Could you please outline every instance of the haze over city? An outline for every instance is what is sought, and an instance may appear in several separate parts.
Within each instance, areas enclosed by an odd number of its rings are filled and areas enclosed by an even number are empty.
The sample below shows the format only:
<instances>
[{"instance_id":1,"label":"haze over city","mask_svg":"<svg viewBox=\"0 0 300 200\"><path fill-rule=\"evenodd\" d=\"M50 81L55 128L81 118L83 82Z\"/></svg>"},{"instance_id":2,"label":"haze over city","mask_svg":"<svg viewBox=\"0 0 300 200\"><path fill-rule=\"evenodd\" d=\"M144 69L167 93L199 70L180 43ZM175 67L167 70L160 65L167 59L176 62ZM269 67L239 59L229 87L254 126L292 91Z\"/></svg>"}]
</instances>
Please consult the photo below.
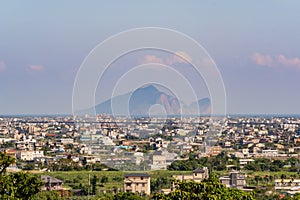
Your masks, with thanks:
<instances>
[{"instance_id":1,"label":"haze over city","mask_svg":"<svg viewBox=\"0 0 300 200\"><path fill-rule=\"evenodd\" d=\"M0 2L0 199L37 200L47 199L64 200L176 200L180 199L249 200L300 200L300 194L300 40L300 1L288 0L217 1L213 0L173 1L144 1L140 0L124 1L81 1L77 0L27 1L10 0Z\"/></svg>"},{"instance_id":2,"label":"haze over city","mask_svg":"<svg viewBox=\"0 0 300 200\"><path fill-rule=\"evenodd\" d=\"M205 48L215 62L220 71L225 86L227 98L227 113L232 114L298 114L300 110L299 104L300 66L300 47L298 43L300 35L299 25L300 21L300 3L296 1L288 1L274 1L254 1L248 2L228 1L224 2L206 1L195 1L190 4L179 2L167 1L154 3L135 1L129 3L109 1L90 1L83 4L78 1L54 1L48 2L26 1L11 1L1 2L0 13L0 88L2 95L0 102L0 114L72 114L72 93L74 81L77 71L84 59L95 46L109 37L123 31L135 28L146 27L161 27L179 31L193 38ZM140 58L165 59L165 55L156 55L150 52L140 53ZM139 61L128 58L123 61L123 65L134 65ZM203 98L208 95L204 92Z\"/></svg>"}]
</instances>

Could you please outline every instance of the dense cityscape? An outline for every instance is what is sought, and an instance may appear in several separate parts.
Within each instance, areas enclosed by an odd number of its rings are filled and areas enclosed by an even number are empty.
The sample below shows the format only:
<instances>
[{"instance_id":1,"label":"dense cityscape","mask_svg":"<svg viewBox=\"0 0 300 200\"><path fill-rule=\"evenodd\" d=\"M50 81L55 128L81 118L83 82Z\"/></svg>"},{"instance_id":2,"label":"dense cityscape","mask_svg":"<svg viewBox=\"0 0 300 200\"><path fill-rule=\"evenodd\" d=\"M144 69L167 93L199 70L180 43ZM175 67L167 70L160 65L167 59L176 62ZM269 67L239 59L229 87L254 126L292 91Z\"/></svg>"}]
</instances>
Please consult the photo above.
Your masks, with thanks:
<instances>
[{"instance_id":1,"label":"dense cityscape","mask_svg":"<svg viewBox=\"0 0 300 200\"><path fill-rule=\"evenodd\" d=\"M217 174L219 182L230 188L236 188L249 192L259 191L256 195L262 195L261 199L278 195L294 195L300 191L300 156L300 118L296 116L228 116L224 119L215 120L214 126L222 127L216 134L212 134L210 116L173 118L164 119L160 118L129 118L123 117L113 118L108 115L99 115L95 117L57 116L4 116L0 118L1 150L4 154L15 158L16 162L7 167L7 172L25 171L40 176L40 180L44 183L42 190L58 191L63 196L74 196L91 195L95 196L110 193L131 192L149 196L158 193L170 194L174 189L174 180L200 182L213 173ZM82 172L87 180L79 180L84 179L83 175L79 175L72 180L68 175L62 176L63 172L71 172L73 171ZM208 145L206 139L212 135L216 136L213 145ZM162 178L154 174L162 173L167 172ZM115 173L115 175L106 175L106 173ZM104 172L95 174L92 172ZM120 184L121 180L125 184Z\"/></svg>"},{"instance_id":2,"label":"dense cityscape","mask_svg":"<svg viewBox=\"0 0 300 200\"><path fill-rule=\"evenodd\" d=\"M0 2L0 200L300 200L300 44L300 1L283 0L221 1L208 0L176 1L172 0L158 1L133 0L129 1L70 0L34 1L9 0Z\"/></svg>"}]
</instances>

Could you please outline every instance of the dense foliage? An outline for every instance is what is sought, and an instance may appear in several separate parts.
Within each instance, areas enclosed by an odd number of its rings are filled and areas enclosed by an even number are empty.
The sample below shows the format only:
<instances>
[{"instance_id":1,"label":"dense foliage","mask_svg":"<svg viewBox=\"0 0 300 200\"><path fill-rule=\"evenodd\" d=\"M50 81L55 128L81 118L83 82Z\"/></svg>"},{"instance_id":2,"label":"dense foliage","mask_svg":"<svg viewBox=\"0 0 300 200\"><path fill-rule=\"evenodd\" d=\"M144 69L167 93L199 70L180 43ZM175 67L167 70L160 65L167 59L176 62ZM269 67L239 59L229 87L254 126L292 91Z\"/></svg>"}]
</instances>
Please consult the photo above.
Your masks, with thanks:
<instances>
[{"instance_id":1,"label":"dense foliage","mask_svg":"<svg viewBox=\"0 0 300 200\"><path fill-rule=\"evenodd\" d=\"M3 153L0 153L0 165L1 169L0 174L0 199L24 200L28 200L32 198L32 196L39 192L42 185L42 184L38 178L34 176L32 176L26 173L20 172L8 174L4 173L6 172L6 168L15 162L15 159Z\"/></svg>"},{"instance_id":2,"label":"dense foliage","mask_svg":"<svg viewBox=\"0 0 300 200\"><path fill-rule=\"evenodd\" d=\"M106 170L115 171L115 169L109 167L103 164L98 163L81 165L77 162L74 161L70 158L61 158L58 162L49 164L49 165L43 167L47 167L50 171L79 171L86 170L97 171Z\"/></svg>"},{"instance_id":3,"label":"dense foliage","mask_svg":"<svg viewBox=\"0 0 300 200\"><path fill-rule=\"evenodd\" d=\"M32 200L61 200L63 199L59 196L58 192L54 191L42 191L44 192L40 192L36 194L32 197Z\"/></svg>"},{"instance_id":4,"label":"dense foliage","mask_svg":"<svg viewBox=\"0 0 300 200\"><path fill-rule=\"evenodd\" d=\"M271 159L263 158L256 158L254 162L248 163L245 167L246 170L257 171L275 171L273 172L283 171L284 167L285 166L289 166L287 169L288 171L295 172L299 171L299 167L297 167L296 163L298 163L300 161L296 158L290 158L286 160L276 160L272 161Z\"/></svg>"},{"instance_id":5,"label":"dense foliage","mask_svg":"<svg viewBox=\"0 0 300 200\"><path fill-rule=\"evenodd\" d=\"M237 189L229 188L222 184L218 180L216 176L210 176L210 178L206 179L199 183L191 181L186 182L186 181L176 183L175 190L167 195L163 194L155 194L153 198L157 200L192 200L196 199L201 200L225 200L223 199L230 200L254 200L253 194L242 191Z\"/></svg>"},{"instance_id":6,"label":"dense foliage","mask_svg":"<svg viewBox=\"0 0 300 200\"><path fill-rule=\"evenodd\" d=\"M169 167L168 165L168 170L190 171L196 168L200 168L204 166L209 168L210 170L214 170L219 171L226 170L226 165L232 165L236 166L236 170L240 168L239 163L239 158L228 158L223 151L222 153L215 157L204 157L197 159L191 156L188 160L180 160L174 161ZM273 160L266 158L255 158L253 162L248 163L244 168L245 170L254 171L266 171L277 172L282 171L299 172L300 170L299 166L296 164L300 162L297 158L290 158L286 160Z\"/></svg>"},{"instance_id":7,"label":"dense foliage","mask_svg":"<svg viewBox=\"0 0 300 200\"><path fill-rule=\"evenodd\" d=\"M159 177L157 178L152 178L151 181L151 192L159 192L161 189L166 188L171 188L172 184L172 178L168 177Z\"/></svg>"},{"instance_id":8,"label":"dense foliage","mask_svg":"<svg viewBox=\"0 0 300 200\"><path fill-rule=\"evenodd\" d=\"M145 200L145 198L136 194L132 193L129 193L121 192L119 193L115 195L114 194L113 200Z\"/></svg>"}]
</instances>

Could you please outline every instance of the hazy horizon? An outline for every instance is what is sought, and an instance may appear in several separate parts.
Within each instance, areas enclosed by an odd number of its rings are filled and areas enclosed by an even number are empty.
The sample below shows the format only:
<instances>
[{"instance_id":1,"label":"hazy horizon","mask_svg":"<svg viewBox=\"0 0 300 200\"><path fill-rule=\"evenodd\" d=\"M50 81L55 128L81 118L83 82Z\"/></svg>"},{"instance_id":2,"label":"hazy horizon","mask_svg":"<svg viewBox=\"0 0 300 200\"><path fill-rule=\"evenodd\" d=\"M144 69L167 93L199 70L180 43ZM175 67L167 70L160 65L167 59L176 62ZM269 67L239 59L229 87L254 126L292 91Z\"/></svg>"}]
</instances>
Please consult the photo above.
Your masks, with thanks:
<instances>
[{"instance_id":1,"label":"hazy horizon","mask_svg":"<svg viewBox=\"0 0 300 200\"><path fill-rule=\"evenodd\" d=\"M300 1L263 1L240 2L231 0L222 2L206 1L176 2L172 1L154 2L131 1L130 3L121 2L93 1L86 2L76 1L59 1L39 2L30 0L28 1L4 1L0 3L0 90L2 94L0 101L0 115L72 114L72 98L73 86L78 69L91 50L106 39L121 32L135 28L150 27L159 27L176 30L189 36L203 46L216 64L223 79L227 98L227 114L249 115L285 115L289 114L294 115L300 114L299 100L300 96L300 47L298 43L300 35ZM122 71L145 60L161 63L170 59L169 54L149 51L144 51L121 59L110 68L106 84L110 84L109 80L118 79ZM181 62L174 63L191 81L195 85L199 86L198 96L209 97L205 84L198 78L193 77L193 72L188 70L188 64ZM105 91L97 91L97 94L105 93ZM172 77L165 78L172 81Z\"/></svg>"}]
</instances>

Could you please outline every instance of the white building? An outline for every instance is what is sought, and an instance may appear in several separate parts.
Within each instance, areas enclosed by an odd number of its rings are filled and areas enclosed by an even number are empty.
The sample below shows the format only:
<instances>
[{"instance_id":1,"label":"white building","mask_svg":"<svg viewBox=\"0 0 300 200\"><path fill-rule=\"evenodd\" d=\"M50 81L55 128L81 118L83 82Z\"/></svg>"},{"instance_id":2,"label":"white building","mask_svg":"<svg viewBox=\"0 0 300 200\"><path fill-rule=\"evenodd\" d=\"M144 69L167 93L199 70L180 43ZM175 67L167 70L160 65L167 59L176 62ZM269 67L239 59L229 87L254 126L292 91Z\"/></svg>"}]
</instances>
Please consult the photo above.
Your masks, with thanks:
<instances>
[{"instance_id":1,"label":"white building","mask_svg":"<svg viewBox=\"0 0 300 200\"><path fill-rule=\"evenodd\" d=\"M36 158L44 157L44 152L42 151L20 151L17 155L17 157L21 159L22 160L28 161L32 161Z\"/></svg>"}]
</instances>

